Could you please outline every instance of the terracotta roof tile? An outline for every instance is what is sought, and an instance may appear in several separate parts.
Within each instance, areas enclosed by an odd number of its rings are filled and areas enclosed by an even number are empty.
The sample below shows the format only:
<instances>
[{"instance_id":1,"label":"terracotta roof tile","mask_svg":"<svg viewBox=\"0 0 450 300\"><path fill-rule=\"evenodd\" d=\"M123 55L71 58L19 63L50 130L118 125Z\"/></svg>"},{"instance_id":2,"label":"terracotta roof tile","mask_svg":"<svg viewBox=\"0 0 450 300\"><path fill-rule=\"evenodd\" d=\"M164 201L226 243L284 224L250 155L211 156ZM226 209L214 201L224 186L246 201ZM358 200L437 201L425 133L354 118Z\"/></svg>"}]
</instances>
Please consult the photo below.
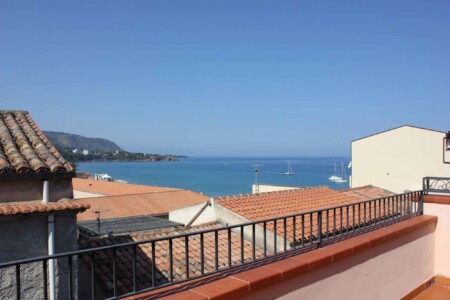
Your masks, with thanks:
<instances>
[{"instance_id":1,"label":"terracotta roof tile","mask_svg":"<svg viewBox=\"0 0 450 300\"><path fill-rule=\"evenodd\" d=\"M32 172L36 173L47 172L69 172L73 170L70 164L61 156L53 145L52 145L32 119L28 112L22 111L12 111L0 110L0 173L23 173Z\"/></svg>"},{"instance_id":2,"label":"terracotta roof tile","mask_svg":"<svg viewBox=\"0 0 450 300\"><path fill-rule=\"evenodd\" d=\"M384 197L395 195L395 193L389 191L381 188L376 187L372 185L367 185L361 187L345 189L346 190L340 190L339 192L344 194L347 195L351 195L358 198L362 201L370 199L372 199Z\"/></svg>"},{"instance_id":3,"label":"terracotta roof tile","mask_svg":"<svg viewBox=\"0 0 450 300\"><path fill-rule=\"evenodd\" d=\"M325 186L305 188L292 190L233 196L220 197L216 200L218 204L251 221L255 221L290 215L327 208L360 202L366 200L379 198L380 194L370 187L365 187L357 192L350 189L343 191L337 191ZM296 243L300 243L302 238L301 233L303 233L303 242L309 241L311 237L311 228L313 237L317 236L317 214L307 214L302 221L301 217L296 218L295 231L296 229L295 241L294 238L294 218L286 218L286 236L288 244ZM327 214L323 216L322 228L324 233L332 234L342 228L351 227L353 224L353 210L346 211L345 207L342 211L340 209L328 211L328 224L326 220ZM361 207L355 206L355 225L360 224L364 222L363 218L364 214L364 207L362 204ZM278 220L276 226L276 232L279 237L283 239L285 225L283 220ZM369 213L371 213L372 219L375 218L374 209L366 204L366 221L370 220ZM267 230L274 231L275 226L274 222L267 222ZM381 201L376 208L383 210L385 205ZM362 219L357 219L360 214ZM313 226L310 226L311 219ZM384 194L387 191L382 190Z\"/></svg>"},{"instance_id":4,"label":"terracotta roof tile","mask_svg":"<svg viewBox=\"0 0 450 300\"><path fill-rule=\"evenodd\" d=\"M90 207L88 204L78 203L74 201L69 201L51 202L47 204L42 204L42 201L27 201L29 202L11 203L0 205L0 216L22 214L26 214L42 212L53 212L67 210L76 210L80 212L84 211Z\"/></svg>"},{"instance_id":5,"label":"terracotta roof tile","mask_svg":"<svg viewBox=\"0 0 450 300\"><path fill-rule=\"evenodd\" d=\"M111 196L121 195L136 194L146 193L178 190L178 189L163 187L152 186L131 184L128 183L110 182L103 181L91 179L87 179L73 178L72 182L74 190L78 190L80 191Z\"/></svg>"},{"instance_id":6,"label":"terracotta roof tile","mask_svg":"<svg viewBox=\"0 0 450 300\"><path fill-rule=\"evenodd\" d=\"M189 206L203 203L210 199L207 196L187 190L174 190L170 191L138 194L100 197L77 199L76 202L90 205L91 209L83 213L78 215L78 220L92 220L96 219L95 211L102 211L101 215L102 219L116 218L143 215L148 215L165 214L170 211Z\"/></svg>"},{"instance_id":7,"label":"terracotta roof tile","mask_svg":"<svg viewBox=\"0 0 450 300\"><path fill-rule=\"evenodd\" d=\"M167 236L174 236L184 233L223 227L216 222L177 231L168 230L136 234L99 239L91 239L78 241L81 249L97 247L114 244L152 239ZM117 249L118 289L120 295L133 290L133 278L132 274L133 262L133 251L132 247ZM137 269L136 286L138 290L151 287L152 283L151 259L152 255L152 244L142 244L137 247ZM156 284L160 285L169 281L170 277L169 244L167 240L155 243L155 254L156 270L155 274ZM112 295L112 253L98 253L95 258L96 267L95 274L108 295ZM173 275L175 281L186 278L186 270L185 237L173 239L172 251L173 255ZM189 273L190 277L201 275L200 246L200 235L190 236L188 241L189 253ZM205 233L204 238L204 272L212 272L215 268L215 246L214 233ZM228 235L227 230L221 230L218 235L219 270L228 266ZM232 245L231 252L232 266L241 262L240 237L232 232L231 237ZM252 259L252 244L244 240L244 261ZM257 246L255 250L257 259L262 257L262 251ZM90 267L90 256L82 256L83 261Z\"/></svg>"}]
</instances>

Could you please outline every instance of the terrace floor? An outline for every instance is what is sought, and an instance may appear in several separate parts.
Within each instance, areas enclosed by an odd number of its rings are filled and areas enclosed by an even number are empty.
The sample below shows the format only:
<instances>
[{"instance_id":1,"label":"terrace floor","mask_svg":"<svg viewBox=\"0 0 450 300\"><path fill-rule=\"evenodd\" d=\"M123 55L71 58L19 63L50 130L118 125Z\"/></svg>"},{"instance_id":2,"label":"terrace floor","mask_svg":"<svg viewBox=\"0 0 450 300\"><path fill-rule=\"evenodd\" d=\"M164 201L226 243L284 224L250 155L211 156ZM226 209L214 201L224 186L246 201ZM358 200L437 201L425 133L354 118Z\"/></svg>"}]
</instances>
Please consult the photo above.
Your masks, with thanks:
<instances>
[{"instance_id":1,"label":"terrace floor","mask_svg":"<svg viewBox=\"0 0 450 300\"><path fill-rule=\"evenodd\" d=\"M439 278L437 278L435 282L427 289L414 298L412 299L417 300L439 300L450 299L450 279L446 279L446 278L443 280Z\"/></svg>"}]
</instances>

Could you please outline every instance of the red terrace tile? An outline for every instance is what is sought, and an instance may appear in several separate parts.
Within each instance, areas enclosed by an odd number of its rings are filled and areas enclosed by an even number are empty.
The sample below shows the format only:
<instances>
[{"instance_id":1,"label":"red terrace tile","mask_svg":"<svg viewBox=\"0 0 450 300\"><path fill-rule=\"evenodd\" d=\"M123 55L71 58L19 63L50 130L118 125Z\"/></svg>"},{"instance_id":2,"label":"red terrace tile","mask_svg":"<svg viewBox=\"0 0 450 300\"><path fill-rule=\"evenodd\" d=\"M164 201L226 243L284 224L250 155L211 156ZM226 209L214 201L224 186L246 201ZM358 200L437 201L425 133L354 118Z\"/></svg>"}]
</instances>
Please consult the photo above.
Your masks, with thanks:
<instances>
[{"instance_id":1,"label":"red terrace tile","mask_svg":"<svg viewBox=\"0 0 450 300\"><path fill-rule=\"evenodd\" d=\"M310 267L309 265L309 261L301 256L296 256L291 258L290 258L279 261L266 266L265 267L269 269L272 269L278 272L281 272L283 281L284 280L309 271Z\"/></svg>"},{"instance_id":2,"label":"red terrace tile","mask_svg":"<svg viewBox=\"0 0 450 300\"><path fill-rule=\"evenodd\" d=\"M400 225L398 229L398 236L404 235L410 232L411 230L411 228L403 223L398 224Z\"/></svg>"},{"instance_id":3,"label":"red terrace tile","mask_svg":"<svg viewBox=\"0 0 450 300\"><path fill-rule=\"evenodd\" d=\"M264 287L282 280L283 277L281 271L265 267L261 267L256 269L251 270L231 276L231 278L236 278L249 284L249 288L251 292L255 291Z\"/></svg>"},{"instance_id":4,"label":"red terrace tile","mask_svg":"<svg viewBox=\"0 0 450 300\"><path fill-rule=\"evenodd\" d=\"M383 231L382 231L379 230L367 233L366 232L366 236L369 240L370 238L370 247L374 247L385 242L385 235Z\"/></svg>"},{"instance_id":5,"label":"red terrace tile","mask_svg":"<svg viewBox=\"0 0 450 300\"><path fill-rule=\"evenodd\" d=\"M248 283L242 281L234 278L225 278L206 285L200 286L191 290L207 297L211 300L227 300L236 299L245 295L249 293L249 287Z\"/></svg>"},{"instance_id":6,"label":"red terrace tile","mask_svg":"<svg viewBox=\"0 0 450 300\"><path fill-rule=\"evenodd\" d=\"M205 296L200 294L193 291L186 291L179 293L165 297L159 298L161 300L209 300L209 298ZM140 298L143 300L145 299Z\"/></svg>"},{"instance_id":7,"label":"red terrace tile","mask_svg":"<svg viewBox=\"0 0 450 300\"><path fill-rule=\"evenodd\" d=\"M384 228L385 238L386 241L396 238L398 235L398 230L397 226L393 227L388 227Z\"/></svg>"},{"instance_id":8,"label":"red terrace tile","mask_svg":"<svg viewBox=\"0 0 450 300\"><path fill-rule=\"evenodd\" d=\"M349 246L352 247L352 253L353 255L357 253L370 248L370 240L368 239L363 235L357 238L353 238L342 242L341 243Z\"/></svg>"},{"instance_id":9,"label":"red terrace tile","mask_svg":"<svg viewBox=\"0 0 450 300\"><path fill-rule=\"evenodd\" d=\"M450 289L448 286L437 283L435 283L429 287L424 291L414 298L416 300L445 300L450 299Z\"/></svg>"},{"instance_id":10,"label":"red terrace tile","mask_svg":"<svg viewBox=\"0 0 450 300\"><path fill-rule=\"evenodd\" d=\"M308 269L313 270L314 270L319 268L330 263L332 263L332 257L329 252L323 251L321 250L323 249L319 249L314 251L303 254L298 257L305 260L309 262L310 268Z\"/></svg>"},{"instance_id":11,"label":"red terrace tile","mask_svg":"<svg viewBox=\"0 0 450 300\"><path fill-rule=\"evenodd\" d=\"M449 286L450 286L450 278L448 278L440 276L436 276L435 279L436 282Z\"/></svg>"},{"instance_id":12,"label":"red terrace tile","mask_svg":"<svg viewBox=\"0 0 450 300\"><path fill-rule=\"evenodd\" d=\"M353 253L353 247L350 245L341 243L337 243L325 247L320 250L322 250L329 253L332 257L332 261L334 262L342 259L352 255Z\"/></svg>"}]
</instances>

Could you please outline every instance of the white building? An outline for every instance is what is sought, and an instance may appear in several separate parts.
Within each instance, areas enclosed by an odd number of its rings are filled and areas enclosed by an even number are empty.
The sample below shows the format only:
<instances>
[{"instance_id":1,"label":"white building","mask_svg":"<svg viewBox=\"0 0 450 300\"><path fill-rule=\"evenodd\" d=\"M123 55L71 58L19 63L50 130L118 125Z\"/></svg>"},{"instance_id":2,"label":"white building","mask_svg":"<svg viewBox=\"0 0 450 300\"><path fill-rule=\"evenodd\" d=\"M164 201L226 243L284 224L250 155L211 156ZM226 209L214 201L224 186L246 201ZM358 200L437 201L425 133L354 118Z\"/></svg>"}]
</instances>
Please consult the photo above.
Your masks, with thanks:
<instances>
[{"instance_id":1,"label":"white building","mask_svg":"<svg viewBox=\"0 0 450 300\"><path fill-rule=\"evenodd\" d=\"M351 145L352 157L352 172L351 187L357 187L370 184L398 193L408 190L412 191L421 189L422 178L427 176L450 177L450 136L444 132L406 125L352 141Z\"/></svg>"}]
</instances>

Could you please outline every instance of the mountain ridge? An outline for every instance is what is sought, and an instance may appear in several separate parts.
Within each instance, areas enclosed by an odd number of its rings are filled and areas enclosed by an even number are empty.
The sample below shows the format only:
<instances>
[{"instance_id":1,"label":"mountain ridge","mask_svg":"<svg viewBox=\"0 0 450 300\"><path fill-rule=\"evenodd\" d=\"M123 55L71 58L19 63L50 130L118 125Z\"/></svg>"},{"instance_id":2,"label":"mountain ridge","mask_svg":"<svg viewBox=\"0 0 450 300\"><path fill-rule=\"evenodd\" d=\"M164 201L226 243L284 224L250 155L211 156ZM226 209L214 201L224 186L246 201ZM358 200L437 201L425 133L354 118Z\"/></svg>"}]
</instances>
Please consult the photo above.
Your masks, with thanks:
<instances>
[{"instance_id":1,"label":"mountain ridge","mask_svg":"<svg viewBox=\"0 0 450 300\"><path fill-rule=\"evenodd\" d=\"M95 138L85 137L80 135L62 132L48 131L44 131L44 133L49 140L57 147L62 147L71 149L86 150L96 152L105 152L126 151L120 147L115 143L107 139L103 138Z\"/></svg>"}]
</instances>

